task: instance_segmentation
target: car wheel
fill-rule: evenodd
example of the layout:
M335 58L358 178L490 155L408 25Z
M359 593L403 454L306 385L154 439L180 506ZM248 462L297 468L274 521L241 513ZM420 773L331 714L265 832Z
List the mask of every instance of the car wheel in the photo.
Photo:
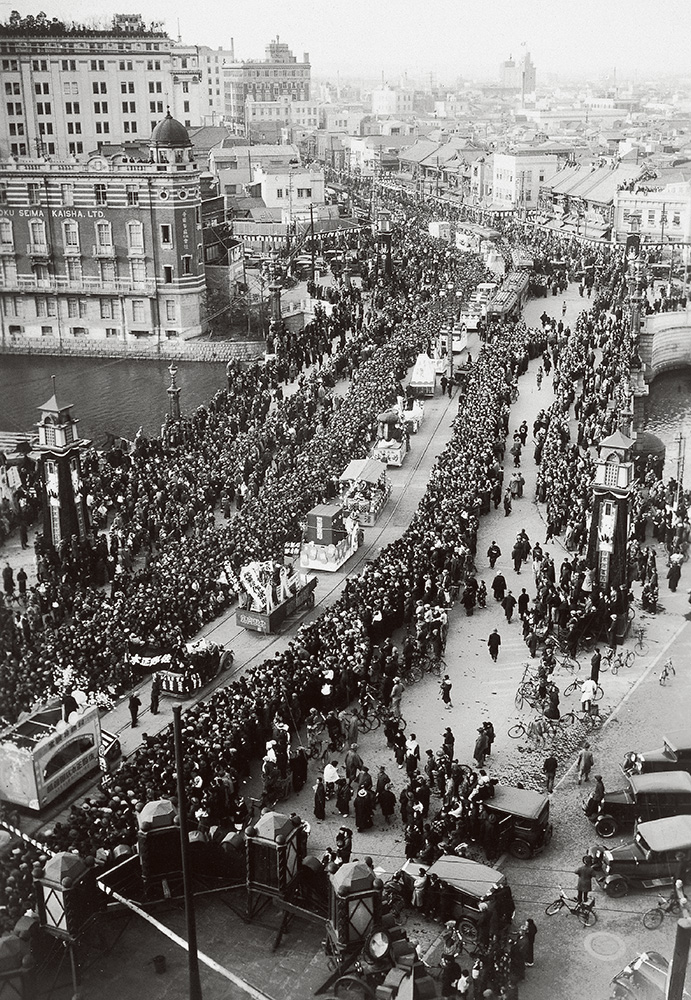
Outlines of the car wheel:
M595 825L596 832L603 838L610 838L615 834L618 828L617 824L613 817L605 815L598 819Z
M462 918L460 922L459 929L461 934L465 940L472 943L476 942L478 937L477 928L474 922L467 918Z
M612 898L620 898L628 894L628 885L625 879L621 877L619 877L607 884L605 888L606 894Z
M510 844L510 851L513 856L520 859L528 859L531 855L531 849L529 844L522 840L516 840Z

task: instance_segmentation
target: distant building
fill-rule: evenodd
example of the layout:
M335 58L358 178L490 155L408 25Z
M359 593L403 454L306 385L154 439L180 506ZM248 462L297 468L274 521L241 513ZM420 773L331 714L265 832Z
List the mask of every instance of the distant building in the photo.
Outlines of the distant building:
M392 88L387 86L372 91L372 114L376 116L399 116L413 113L413 107L414 95L413 91L397 88Z
M135 342L139 340L187 339L206 332L206 292L202 242L200 174L186 129L169 115L157 125L150 138L150 160L136 161L120 154L108 158L98 153L82 164L71 161L19 160L0 163L0 332L5 343L49 342L56 346L80 340Z
M292 144L284 145L246 145L238 146L233 139L227 139L209 152L209 169L219 179L221 193L228 195L241 195L245 188L253 182L255 170L260 167L266 171L279 171L292 165L299 164L300 158L298 147Z
M541 188L559 168L558 156L554 153L546 152L537 147L527 147L513 152L495 152L493 159L492 202L500 207L533 210L537 208Z
M523 95L532 94L536 88L536 70L528 51L516 62L512 57L500 64L499 77L500 89L508 91L519 92Z
M275 168L266 168L259 165L254 170L253 184L259 186L259 195L268 210L280 210L282 223L291 223L296 220L305 222L310 220L310 206L314 208L325 204L325 193L324 172L320 167L293 165L279 169Z
M302 62L298 62L287 44L281 43L278 37L266 47L264 60L253 60L237 61L223 66L224 93L224 115L233 122L244 124L246 105L248 97L258 102L275 102L286 96L293 101L309 102L311 97L311 69L308 53L304 53Z
M631 218L638 218L637 229L643 243L667 247L684 245L682 256L684 263L688 263L691 257L691 168L684 166L661 171L658 177L643 176L638 180L620 186L614 197L614 228L613 239L622 244L631 231Z
M200 46L198 50L199 58L199 66L202 78L202 95L200 105L201 117L200 124L211 125L219 124L225 113L225 102L223 68L225 64L233 64L235 60L233 42L232 38L230 50L219 47L215 49L205 46Z
M0 28L0 61L5 99L0 104L0 157L23 156L79 157L87 155L108 142L124 142L148 136L167 110L186 126L201 125L202 103L202 79L196 46L177 44L157 25L146 25L140 15L116 15L109 29L63 27L63 31L34 24L30 30L10 21Z
M294 101L286 94L277 101L270 102L256 101L251 95L246 99L245 114L245 135L254 142L264 142L277 137L283 127L308 130L317 130L319 123L319 108L316 101Z

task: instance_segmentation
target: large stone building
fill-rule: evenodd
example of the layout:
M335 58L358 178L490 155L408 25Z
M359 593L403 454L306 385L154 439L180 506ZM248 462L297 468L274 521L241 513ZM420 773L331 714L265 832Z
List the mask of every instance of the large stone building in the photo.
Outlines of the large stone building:
M4 100L0 104L0 157L21 156L81 157L99 148L103 143L122 142L148 136L167 109L186 126L202 125L202 112L207 108L197 47L176 43L157 25L146 26L140 15L116 15L107 30L70 26L37 18L12 18L0 28L0 65Z
M203 261L200 174L186 129L168 114L152 131L149 161L118 154L108 157L98 154L79 164L72 160L12 159L0 163L0 316L3 343L16 345L39 340L60 346L84 338L125 342L191 338L205 332L205 274Z
M308 53L303 54L303 62L298 62L287 44L281 42L278 37L266 47L264 60L248 60L227 64L223 68L225 95L225 116L233 122L244 124L246 104L248 97L258 102L276 102L287 96L292 101L309 102L311 97L311 70Z
M233 38L230 49L219 48L215 49L204 46L199 46L199 65L202 77L202 96L200 104L202 125L218 125L223 118L225 113L224 80L223 75L225 65L234 63L235 59L234 55Z

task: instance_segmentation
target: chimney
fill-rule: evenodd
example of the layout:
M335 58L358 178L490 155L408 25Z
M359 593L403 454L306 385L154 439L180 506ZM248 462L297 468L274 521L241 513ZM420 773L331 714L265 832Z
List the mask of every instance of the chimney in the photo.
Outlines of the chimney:
M305 63L309 63L310 59L309 58L309 53L304 51L303 56L303 62Z

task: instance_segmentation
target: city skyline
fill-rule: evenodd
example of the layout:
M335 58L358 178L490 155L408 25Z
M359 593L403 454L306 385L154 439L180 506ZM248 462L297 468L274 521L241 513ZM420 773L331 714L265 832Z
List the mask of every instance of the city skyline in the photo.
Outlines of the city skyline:
M162 21L172 38L179 34L185 43L229 47L232 38L237 59L263 59L265 45L278 34L299 59L308 51L316 78L383 78L395 84L401 75L451 85L458 78L498 79L499 63L528 49L537 68L539 85L546 75L599 79L612 76L615 69L619 80L642 80L655 75L689 75L685 41L691 31L691 6L683 0L661 0L651 22L649 6L640 0L583 0L575 9L560 8L558 16L545 17L545 0L497 0L490 8L457 0L431 0L425 5L409 0L373 4L360 0L335 0L327 9L311 0L290 0L289 4L268 0L238 0L234 5L201 12L178 0L142 0L126 12L141 13L147 22ZM15 9L23 16L44 10L47 17L88 23L95 20L94 6L86 0L56 0L46 3L0 2L2 21ZM103 23L125 6L115 0L99 8L98 20Z

